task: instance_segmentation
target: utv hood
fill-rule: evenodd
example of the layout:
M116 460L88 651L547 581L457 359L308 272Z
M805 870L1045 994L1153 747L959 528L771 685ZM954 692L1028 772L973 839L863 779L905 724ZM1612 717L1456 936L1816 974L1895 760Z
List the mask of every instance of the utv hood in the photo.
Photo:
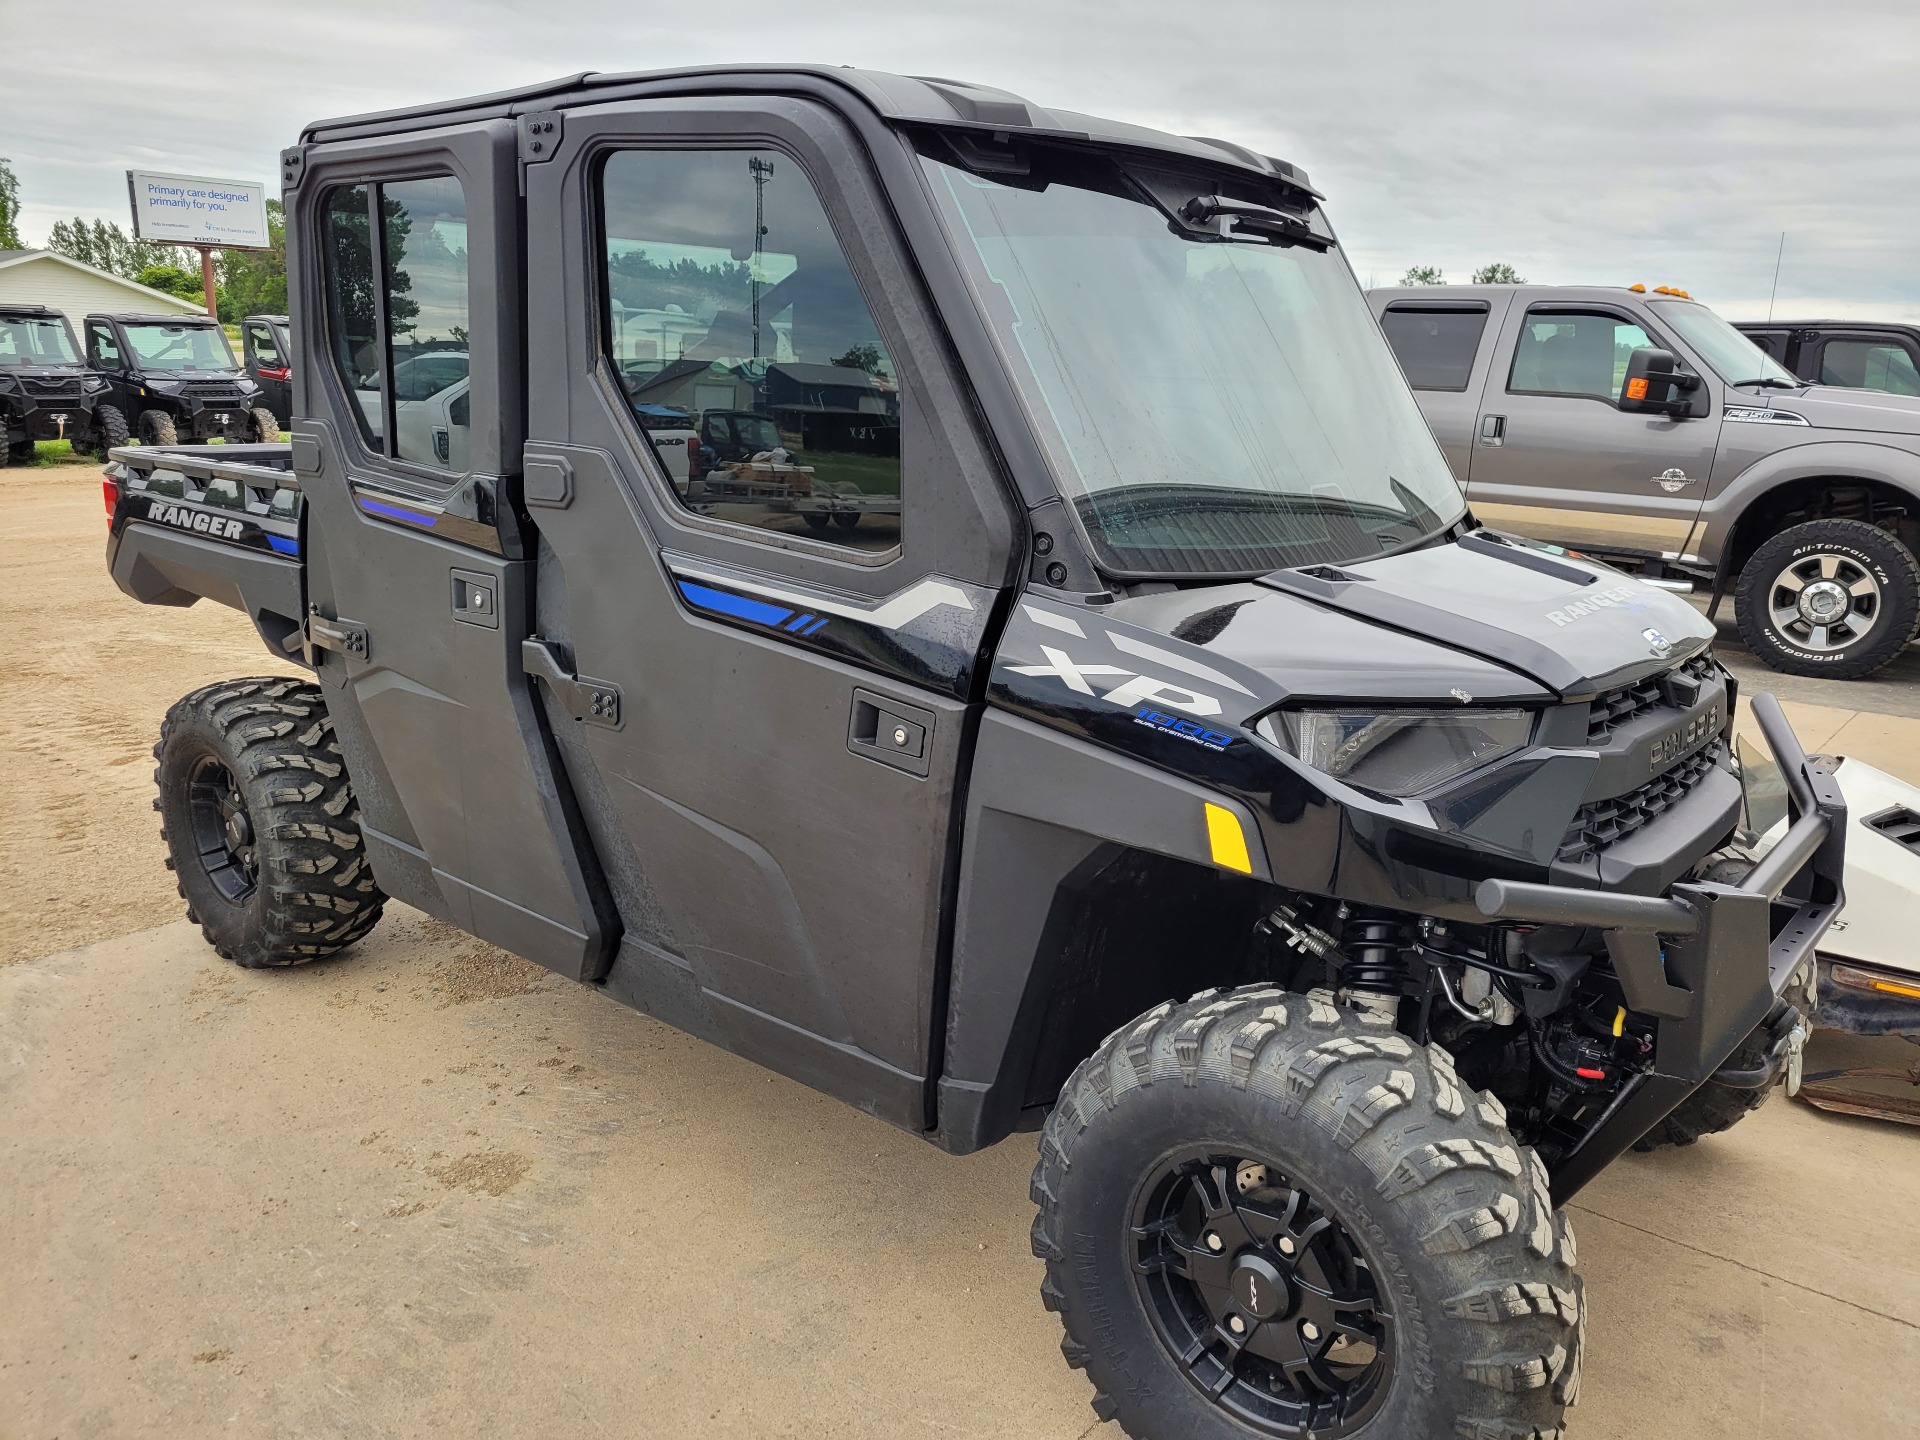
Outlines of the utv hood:
M1253 583L1181 591L1120 602L1112 616L1154 630L1256 670L1289 695L1420 700L1577 698L1638 680L1706 649L1715 632L1684 600L1595 562L1536 549L1481 530L1457 542L1349 565L1278 571Z

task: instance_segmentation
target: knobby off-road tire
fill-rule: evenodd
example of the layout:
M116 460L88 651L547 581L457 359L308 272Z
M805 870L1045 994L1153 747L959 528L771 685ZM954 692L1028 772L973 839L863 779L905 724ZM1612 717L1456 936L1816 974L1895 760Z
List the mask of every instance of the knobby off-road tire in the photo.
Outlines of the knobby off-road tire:
M277 443L281 438L279 423L271 410L264 407L254 407L250 412L249 428L252 433L250 438L252 443Z
M111 405L100 405L95 410L96 442L96 455L103 461L108 459L110 450L128 443L130 433L125 415L119 408Z
M1743 640L1763 664L1787 674L1838 679L1862 678L1885 666L1906 647L1920 627L1920 564L1897 536L1858 520L1821 519L1794 526L1767 540L1743 566L1737 593L1736 618ZM1816 601L1840 611L1832 623L1820 624Z
M1644 1153L1672 1146L1689 1146L1704 1136L1724 1132L1762 1106L1772 1093L1773 1085L1758 1089L1738 1089L1709 1080L1692 1092L1678 1107L1635 1143L1634 1150ZM1772 1041L1764 1026L1752 1033L1725 1062L1729 1066L1742 1069L1756 1068L1765 1063Z
M384 900L365 859L357 804L319 687L306 681L270 677L227 681L194 691L170 708L154 751L163 836L187 911L219 955L247 968L288 967L331 955L365 936L379 920Z
M1094 1383L1093 1410L1139 1440L1243 1440L1262 1435L1335 1435L1372 1440L1552 1440L1577 1393L1585 1311L1570 1225L1553 1207L1543 1164L1510 1137L1499 1101L1460 1084L1450 1058L1333 1003L1331 994L1255 989L1203 992L1182 1005L1164 1004L1114 1033L1070 1078L1044 1130L1032 1184L1034 1253L1046 1263L1042 1302L1062 1317L1065 1357ZM1380 1333L1370 1368L1359 1369L1344 1421L1287 1408L1285 1379L1259 1353L1307 1341L1308 1290L1374 1298L1344 1311L1347 1328L1366 1322ZM1241 1329L1244 1350L1227 1369L1244 1281L1271 1317ZM1200 1176L1176 1215L1157 1207L1169 1169ZM1192 1276L1220 1270L1233 1267L1226 1316Z
M139 419L139 433L141 442L146 445L160 445L171 446L178 443L177 429L173 417L163 410L151 409L141 412Z

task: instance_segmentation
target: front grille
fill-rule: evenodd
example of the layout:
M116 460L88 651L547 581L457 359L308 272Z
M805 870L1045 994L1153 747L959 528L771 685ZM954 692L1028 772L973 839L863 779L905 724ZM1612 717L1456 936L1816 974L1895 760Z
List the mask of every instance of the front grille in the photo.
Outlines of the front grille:
M69 400L76 401L80 400L82 381L78 378L50 378L26 377L24 382L27 393L39 399L50 400Z
M1634 834L1680 801L1702 781L1725 753L1725 742L1717 740L1672 769L1630 793L1581 806L1559 849L1558 860L1576 864Z
M237 403L240 397L237 385L229 381L201 380L190 380L183 383L185 393L210 399L227 400Z
M1664 703L1661 675L1654 675L1628 686L1602 693L1591 702L1588 723L1587 744L1598 746L1607 743L1616 728ZM1711 683L1717 667L1708 654L1701 654L1675 668L1675 673L1693 678L1704 684Z

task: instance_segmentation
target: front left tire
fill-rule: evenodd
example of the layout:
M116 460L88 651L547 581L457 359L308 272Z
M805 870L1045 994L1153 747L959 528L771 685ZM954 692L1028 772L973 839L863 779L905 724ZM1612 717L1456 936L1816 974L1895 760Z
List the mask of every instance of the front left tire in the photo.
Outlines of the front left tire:
M1307 996L1257 988L1207 992L1154 1010L1118 1030L1069 1080L1045 1128L1033 1181L1033 1251L1047 1264L1041 1298L1063 1320L1063 1354L1094 1383L1093 1410L1139 1440L1335 1440L1465 1437L1469 1440L1532 1440L1555 1435L1577 1393L1585 1308L1569 1224L1553 1207L1544 1166L1509 1134L1499 1101L1462 1086L1444 1049L1421 1047L1317 991Z

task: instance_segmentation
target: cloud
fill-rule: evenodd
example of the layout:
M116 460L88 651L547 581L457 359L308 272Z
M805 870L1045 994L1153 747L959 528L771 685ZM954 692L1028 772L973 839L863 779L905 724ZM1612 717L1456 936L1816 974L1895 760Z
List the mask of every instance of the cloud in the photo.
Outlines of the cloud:
M1754 0L1732 9L1620 0L1608 3L1220 0L1173 6L1162 0L972 0L965 6L855 0L734 0L726 6L340 0L303 4L205 0L169 26L164 64L156 62L154 11L115 0L87 8L87 44L75 45L72 6L10 0L9 50L35 58L11 77L5 151L21 178L28 236L73 213L126 220L124 169L138 167L271 180L279 151L312 119L506 88L584 69L619 71L738 61L819 61L968 78L1018 91L1039 103L1234 140L1303 164L1323 191L1358 274L1388 282L1412 263L1439 263L1453 279L1500 258L1538 282L1680 284L1731 316L1765 314L1781 232L1785 232L1777 311L1920 319L1920 112L1911 82L1920 69L1920 7L1907 0L1846 0L1821 6Z

